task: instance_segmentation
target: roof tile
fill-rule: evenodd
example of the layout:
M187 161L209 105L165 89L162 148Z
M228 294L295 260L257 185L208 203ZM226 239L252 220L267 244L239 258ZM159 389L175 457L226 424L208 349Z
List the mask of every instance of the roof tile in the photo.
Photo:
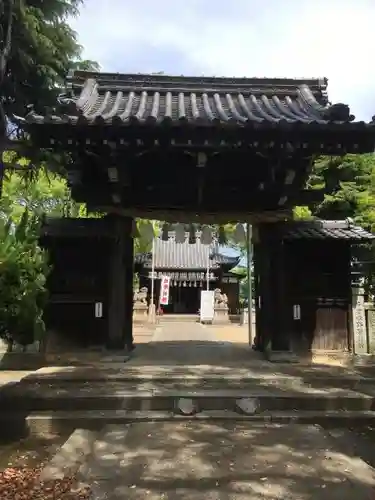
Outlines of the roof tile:
M323 220L303 221L283 224L281 227L282 240L311 239L336 239L356 241L367 241L375 239L375 235L367 231L361 227L354 224L351 220L348 219L344 221L333 221Z
M276 79L175 77L163 75L126 75L76 72L70 80L70 93L60 97L59 103L69 110L60 115L41 116L32 111L27 117L27 121L41 123L45 121L57 123L116 123L120 124L173 122L182 124L192 122L204 125L218 123L243 125L247 123L276 123L326 124L332 122L350 122L355 118L350 114L349 107L343 104L328 105L326 93L327 79Z
M176 243L174 236L174 232L170 232L170 238L166 241L159 238L155 238L155 257L154 264L156 269L207 269L208 257L211 269L220 267L220 265L227 264L234 266L241 260L237 257L231 257L225 256L219 253L219 245L215 242L210 245L202 244L198 235L195 243L189 243L188 234L186 234L186 238L184 243ZM135 263L142 264L146 267L151 267L151 252L144 254L137 254L135 257Z

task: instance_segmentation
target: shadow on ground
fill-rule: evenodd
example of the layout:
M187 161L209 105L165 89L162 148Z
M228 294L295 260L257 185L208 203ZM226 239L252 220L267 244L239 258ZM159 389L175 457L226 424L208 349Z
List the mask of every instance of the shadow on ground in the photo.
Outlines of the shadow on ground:
M348 454L338 441L316 426L286 425L251 425L244 423L218 423L181 422L177 423L142 423L132 424L127 427L109 426L94 446L92 455L80 471L81 479L93 486L93 491L98 497L107 492L112 500L123 498L133 500L146 498L176 500L180 498L199 499L203 498L233 500L245 500L286 498L290 500L303 500L330 499L373 498L375 479L375 472L352 452Z
M300 409L322 409L316 407L318 398L323 395L330 397L330 405L326 403L325 409L337 409L341 399L353 399L352 409L375 410L375 380L361 375L361 373L346 368L329 366L306 366L268 363L258 354L242 344L219 343L195 341L181 342L151 342L137 347L130 360L126 362L124 357L116 356L113 360L98 362L85 366L66 366L42 368L26 377L20 382L4 388L0 391L0 409L10 405L13 398L17 398L18 407L36 402L38 409L48 409L48 400L60 398L62 404L72 405L75 400L78 408L83 408L86 403L76 398L93 399L118 397L118 401L113 408L123 409L121 397L144 392L144 396L150 398L165 391L238 391L250 396L262 393L277 398L299 396ZM71 396L73 402L68 403Z
M125 391L139 392L148 391L151 395L164 390L199 390L204 391L215 390L238 390L251 394L257 391L266 391L276 398L295 396L303 397L308 405L310 396L315 397L322 395L331 396L333 410L340 398L364 399L356 409L373 410L375 391L374 369L360 368L351 370L342 367L321 365L307 366L270 363L264 360L261 354L254 352L248 345L226 342L198 341L175 341L171 342L150 342L139 345L127 362L125 356L117 354L112 357L108 352L104 358L89 363L85 366L69 366L45 367L24 377L21 381L3 386L0 390L0 410L3 416L9 413L9 421L2 419L3 424L0 434L17 439L28 434L27 416L31 413L34 402L40 408L48 409L49 399L61 398L67 409L74 409L74 402L79 398L119 397L118 408L122 409L121 397ZM17 421L13 418L11 412L17 409L18 415ZM23 410L29 404L31 409ZM88 422L87 428L92 428Z

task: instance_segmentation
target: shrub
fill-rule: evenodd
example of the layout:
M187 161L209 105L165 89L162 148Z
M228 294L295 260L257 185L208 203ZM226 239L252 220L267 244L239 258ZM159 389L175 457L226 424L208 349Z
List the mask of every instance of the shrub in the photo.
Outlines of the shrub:
M19 223L15 225L9 218L0 228L0 337L10 343L15 342L24 346L38 340L43 340L45 329L43 318L43 312L47 298L46 280L49 270L47 263L47 256L44 250L39 247L38 237L41 220L37 215L30 215L26 209Z

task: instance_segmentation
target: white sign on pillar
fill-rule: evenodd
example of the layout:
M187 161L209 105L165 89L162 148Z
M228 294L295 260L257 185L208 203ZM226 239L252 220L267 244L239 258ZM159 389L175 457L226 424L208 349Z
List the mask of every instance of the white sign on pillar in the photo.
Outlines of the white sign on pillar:
M100 302L96 302L95 305L95 317L98 318L102 318L103 314L103 304Z
M352 316L353 326L354 348L354 354L367 354L367 339L366 320L365 311L364 296L364 292L363 288L359 287L352 287Z
M160 305L167 305L169 302L169 295L170 281L170 277L168 276L163 276L161 277L160 296Z

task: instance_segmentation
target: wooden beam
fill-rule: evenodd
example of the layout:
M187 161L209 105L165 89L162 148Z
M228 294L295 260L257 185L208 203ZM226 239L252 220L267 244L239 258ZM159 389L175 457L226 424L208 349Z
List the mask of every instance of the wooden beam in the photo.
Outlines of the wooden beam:
M294 200L293 200L295 205L303 206L307 206L314 203L318 203L324 201L325 191L324 189L311 189L309 190L303 190L299 192Z
M252 224L274 222L292 220L293 216L292 209L289 209L252 212L236 212L232 211L222 212L201 212L185 210L161 209L155 209L151 208L148 210L142 207L130 208L122 208L111 205L105 206L95 206L90 207L92 211L104 212L121 215L127 217L151 219L160 220L173 223L174 222L212 224L220 224L242 222L248 222Z

